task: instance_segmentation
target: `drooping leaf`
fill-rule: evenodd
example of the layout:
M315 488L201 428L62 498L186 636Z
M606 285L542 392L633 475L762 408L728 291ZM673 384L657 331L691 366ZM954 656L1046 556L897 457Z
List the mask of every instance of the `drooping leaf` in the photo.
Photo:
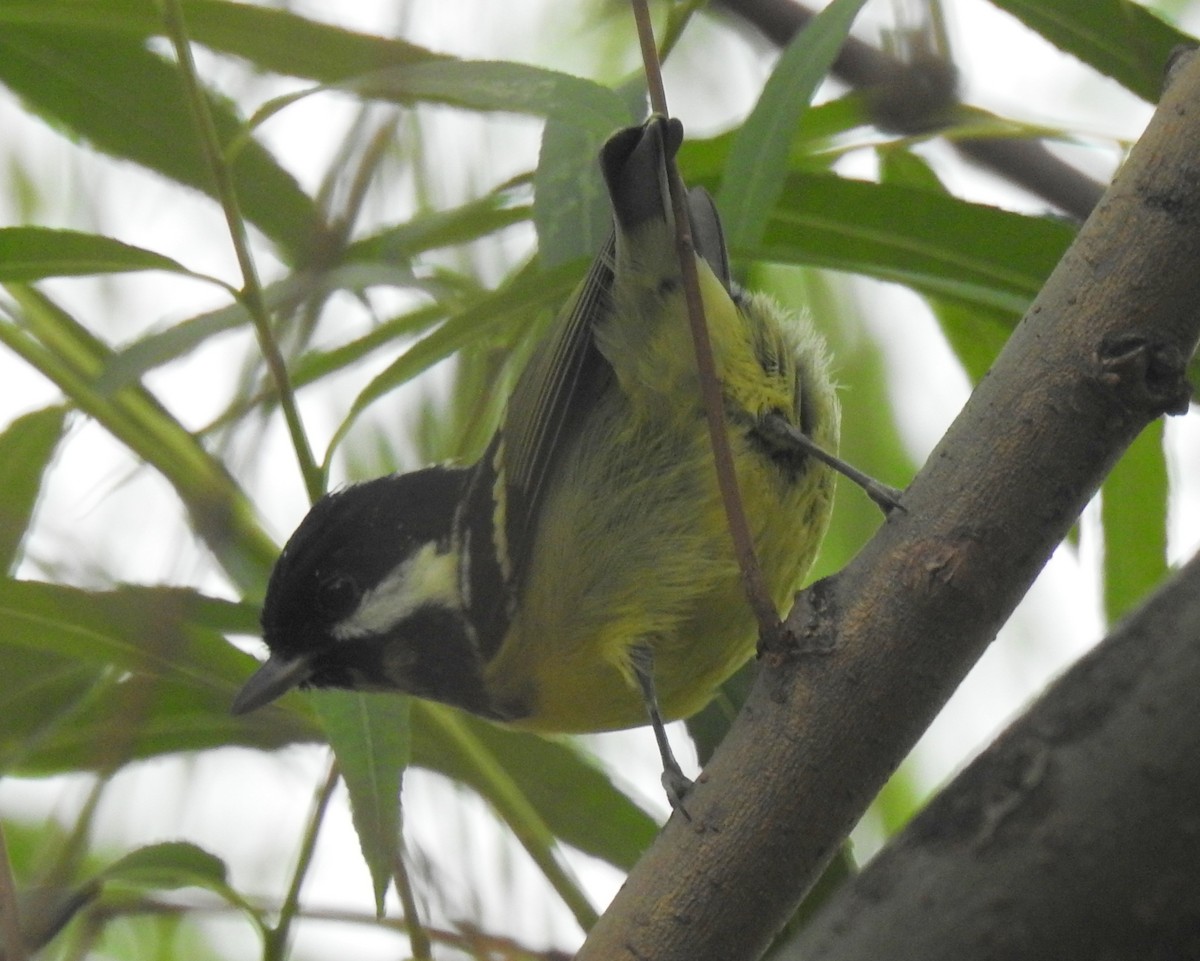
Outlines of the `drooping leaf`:
M726 236L731 247L752 247L760 240L782 190L788 168L788 157L801 117L837 55L864 0L833 0L799 33L784 50L747 121L741 127L733 141L717 201L722 213Z
M155 252L126 244L109 237L75 231L30 227L0 228L0 281L30 282L48 277L75 276L149 270L160 270L197 277L175 260Z
M30 523L46 470L61 438L66 412L64 408L56 406L27 414L13 421L0 436L0 491L4 491L0 503L0 573L11 571L18 557L18 550Z
M372 878L377 914L382 917L384 910L384 898L399 856L401 780L411 752L409 698L390 694L372 694L333 691L315 693L313 701L337 758L339 769L349 792L352 818L364 857Z
M430 101L477 111L497 111L552 118L606 135L629 120L627 109L618 94L609 88L577 76L520 63L499 61L429 61L393 67L359 75L341 85L364 97L385 99L405 104Z

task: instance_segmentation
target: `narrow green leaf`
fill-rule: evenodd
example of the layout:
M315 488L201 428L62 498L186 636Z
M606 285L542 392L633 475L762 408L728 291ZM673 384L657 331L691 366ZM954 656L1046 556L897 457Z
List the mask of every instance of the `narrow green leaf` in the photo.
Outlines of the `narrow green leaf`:
M167 755L236 746L272 751L294 744L324 743L325 735L303 696L289 695L262 710L238 718L229 713L233 694L168 679L141 675L117 679L108 668L88 668L46 658L49 668L21 690L12 692L14 705L26 712L20 725L6 725L0 736L0 769L11 774L34 777L81 771L110 771L113 765ZM248 679L258 663L247 656L239 655L238 687ZM0 663L9 664L11 651L0 651Z
M410 699L392 694L362 694L339 691L318 691L311 697L338 760L338 765L349 792L352 817L366 864L372 877L377 913L382 918L384 911L384 898L399 854L401 780L411 752L409 728Z
M391 67L358 76L339 85L362 96L389 100L404 104L430 101L478 111L497 111L553 118L604 136L629 121L628 110L619 95L609 88L577 76L521 63L497 61L428 61L405 66Z
M733 253L750 259L827 267L901 283L927 294L941 295L969 305L982 305L1018 316L1026 309L1073 238L1075 230L1058 220L1020 215L918 189L856 181L823 174L791 174L760 245L733 249Z
M734 139L718 198L727 238L732 247L749 247L758 243L781 192L788 169L788 157L799 121L849 33L850 26L865 0L833 0L795 37L781 55L754 108Z
M851 93L832 101L808 106L794 129L787 164L789 170L826 170L829 164L828 154L835 144L854 131L868 127L871 122L862 95ZM728 166L730 153L741 127L704 139L685 139L678 155L679 166L688 184L703 181L716 191Z
M6 682L0 690L0 708L6 720L0 731L0 773L37 770L44 771L79 770L81 766L70 765L45 767L35 758L66 728L102 684L106 669L54 653L6 644L0 646L0 667Z
M264 70L329 83L382 67L450 58L402 40L359 33L309 19L287 10L225 0L185 0L184 9L192 39L216 51L236 55ZM0 24L68 27L120 34L139 39L163 35L163 21L154 6L142 0L6 0L0 7Z
M607 135L553 119L544 127L535 180L534 222L537 230L539 256L545 265L552 266L593 255L601 246L611 228L611 209L596 160Z
M437 210L420 213L407 222L383 230L354 242L345 251L343 262L381 262L387 264L405 264L416 255L431 250L474 242L493 233L529 219L531 212L529 205L513 203L510 191L498 191L449 210Z
M238 719L228 713L233 696L256 666L253 659L228 644L225 634L257 634L257 608L218 600L185 589L133 587L97 592L46 583L0 580L0 671L7 680L0 704L10 711L0 731L0 758L8 771L41 774L73 769L103 769L121 761L169 752L235 744L268 748L318 737L310 712L287 709L305 706L302 697L284 698L284 704Z
M1163 445L1164 424L1161 418L1149 425L1134 441L1104 481L1101 497L1101 515L1104 534L1104 604L1109 623L1113 623L1136 606L1167 574L1167 535L1168 482Z
M161 270L196 277L193 273L173 259L149 250L128 245L109 237L74 231L32 227L0 228L0 281L28 282L55 276L75 276L149 270Z
M547 311L555 309L565 301L581 272L581 264L572 263L545 270L525 268L498 290L486 293L415 344L360 392L330 443L326 462L360 414L374 401L466 346L479 346L512 324L529 324Z
M935 317L949 344L972 384L977 384L992 366L1014 330L1019 317L1009 312L979 304L968 306L958 302L930 296L928 300Z
M1195 39L1167 24L1146 6L1129 0L991 0L996 6L1009 12L1060 49L1076 57L1114 79L1148 102L1158 102L1164 71L1171 51L1180 46L1195 46Z
M978 303L972 305L927 294L926 299L948 342L973 383L978 383L990 368L1012 332L1019 317L1012 312ZM943 196L950 196L932 168L924 159L911 151L897 146L879 150L881 183L928 191Z
M87 591L56 584L0 579L0 651L15 646L50 653L98 666L112 666L171 679L218 691L222 696L232 698L253 661L223 641L223 633L257 634L257 609L251 605L219 600L185 588L125 586L111 591Z
M14 568L21 543L29 526L37 499L42 487L43 477L61 437L66 413L65 407L52 407L24 415L11 423L0 436L0 491L4 491L0 503L0 572L9 572Z
M213 196L215 192L183 94L181 77L176 65L146 50L142 39L64 26L8 26L0 31L0 81L19 95L30 109L108 153L134 162ZM316 206L264 147L252 140L239 153L232 168L243 214L284 250L291 261L302 263L310 258L321 230ZM242 134L243 123L229 102L210 94L208 103L223 144Z
M317 271L298 271L264 289L264 295L269 311L286 315L305 301L320 300L339 290L358 292L381 285L428 290L431 297L443 298L446 294L437 280L417 279L408 265L412 258L426 251L452 245L468 243L530 218L529 205L511 205L510 191L499 191L454 209L420 214L411 220L363 238L346 247L340 262ZM180 358L215 336L249 324L249 316L243 305L236 303L184 320L168 328L150 333L115 353L96 386L108 393L139 379L151 370ZM373 347L402 333L409 325L399 317L382 324L359 342L359 347ZM297 369L294 387L310 382ZM313 364L317 353L297 361L301 365ZM367 351L351 351L356 360ZM419 308L414 314L426 312L429 308ZM337 352L324 352L332 359Z

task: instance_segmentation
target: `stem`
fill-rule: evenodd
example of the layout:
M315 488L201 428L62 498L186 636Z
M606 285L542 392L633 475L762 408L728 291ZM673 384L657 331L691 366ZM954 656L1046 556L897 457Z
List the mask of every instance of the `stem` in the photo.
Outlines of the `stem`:
M271 328L269 314L251 251L230 167L222 156L220 140L193 59L180 0L157 0L167 33L172 41L183 77L185 92L206 161L213 175L243 279L243 287L239 297L252 319L261 350L279 395L281 405L310 500L315 502L324 491L324 481L303 427L290 383L285 362Z
M285 958L291 926L299 911L300 892L312 860L318 834L334 790L339 780L340 775L336 760L331 758L329 769L325 780L315 796L313 809L305 832L290 886L280 910L279 918L276 926L268 932L264 949L264 961L281 961Z
M673 158L668 160L668 184L676 228L676 243L688 316L696 358L700 388L708 426L718 484L734 549L747 599L759 625L760 638L768 645L781 629L779 617L757 559L737 480L733 456L729 446L720 385L717 376L698 278L694 243L691 234L685 190ZM646 0L631 0L643 58L652 108L655 113L669 117L658 56Z
M403 912L405 929L409 938L410 948L414 961L428 961L432 958L430 938L421 922L414 894L402 853L403 843L401 842L396 853L393 871L393 879Z

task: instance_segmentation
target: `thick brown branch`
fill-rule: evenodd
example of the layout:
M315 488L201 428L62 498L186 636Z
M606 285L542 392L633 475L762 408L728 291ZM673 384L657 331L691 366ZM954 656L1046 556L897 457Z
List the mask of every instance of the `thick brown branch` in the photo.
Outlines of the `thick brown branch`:
M854 882L838 893L783 956L816 961L873 961L880 958L931 961L980 955L1014 958L1180 958L1200 956L1200 832L1193 823L1200 784L1200 560L1192 560L1168 586L1056 683L1018 723L950 785Z
M983 382L905 495L904 505L846 570L801 594L789 622L799 640L795 655L766 662L745 708L688 799L690 824L674 818L635 870L579 954L584 959L736 959L757 958L889 775L997 632L1121 452L1150 420L1187 402L1182 370L1200 335L1200 171L1193 146L1200 141L1200 58L1182 65L1141 141Z

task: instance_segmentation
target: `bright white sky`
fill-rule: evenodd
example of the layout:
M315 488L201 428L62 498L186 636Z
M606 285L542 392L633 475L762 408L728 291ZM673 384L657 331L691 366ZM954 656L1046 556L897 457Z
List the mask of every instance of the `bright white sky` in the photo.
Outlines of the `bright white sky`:
M121 846L182 837L201 843L231 862L235 887L275 898L283 892L313 792L324 775L323 753L296 749L272 758L239 750L145 764L119 777L100 814L102 833ZM86 584L91 571L117 571L125 580L195 584L216 593L226 591L202 552L191 546L172 496L92 425L77 423L41 509L30 555L47 561L67 556L65 577ZM31 222L109 233L231 280L238 276L219 213L211 203L70 146L25 115L0 91L3 159L18 158L62 186L55 196L42 198ZM1017 119L1093 132L1071 155L1094 175L1107 180L1118 158L1112 142L1134 140L1151 113L1147 106L1054 50L982 0L948 0L955 55L966 71L965 99ZM1101 630L1091 554L1085 549L1082 566L1070 557L1056 558L994 646L916 750L911 762L929 782L942 780L983 744L1049 677L1095 640ZM528 944L574 945L578 936L568 915L557 910L522 851L497 836L480 801L418 771L409 777L405 814L414 848L429 856L438 887L459 910L488 930L509 931ZM589 75L591 65L577 63L581 44L552 42L553 31L577 31L568 6L548 0L438 0L338 3L308 1L297 6L314 16L369 31L394 32L439 50L486 59L518 59ZM965 398L966 386L915 296L865 281L857 291L869 314L890 318L872 327L888 348L907 439L918 459L929 450ZM54 284L49 288L83 318L96 318L100 334L118 342L222 303L214 289L175 279L148 275ZM681 61L712 63L708 83L667 84L673 108L698 133L720 130L745 114L770 67L765 50L702 23L679 51ZM268 123L262 134L307 187L320 180L350 114L346 103L332 96L306 100ZM485 182L496 183L535 164L538 125L501 116L480 122L441 111L436 129L448 156L473 156L482 142L496 165ZM370 891L344 804L340 800L322 835L305 902L364 911ZM186 424L197 427L218 411L224 392L212 384L224 350L234 357L244 344L234 334L191 363L156 374L150 382ZM1171 423L1172 466L1180 486L1173 513L1172 557L1190 555L1199 539L1200 426L1195 415ZM263 439L273 474L255 480L270 529L282 541L306 505L284 437L277 431ZM655 811L665 815L651 736L641 730L595 738L593 743ZM0 808L9 816L70 818L83 794L78 782L0 783ZM0 353L0 423L54 401L56 390L7 353ZM395 957L396 937L357 929L352 952L344 929L301 930L302 957ZM946 175L952 188L968 197L1022 209L1041 208L990 178L958 167ZM318 439L328 434L357 384L346 384L303 408ZM212 924L231 956L252 956L258 941L237 918ZM620 883L614 871L574 859L600 908ZM865 12L858 35L872 40L893 9L878 0ZM448 167L448 190L468 190L475 173L466 163ZM201 72L234 85L238 70L202 55ZM0 198L0 224L25 222L7 194ZM491 251L497 276L520 255L515 248ZM860 850L871 851L876 836L868 824L859 833ZM944 356L944 377L931 379L929 356ZM475 904L470 894L482 888L486 905ZM47 576L33 564L22 575Z

